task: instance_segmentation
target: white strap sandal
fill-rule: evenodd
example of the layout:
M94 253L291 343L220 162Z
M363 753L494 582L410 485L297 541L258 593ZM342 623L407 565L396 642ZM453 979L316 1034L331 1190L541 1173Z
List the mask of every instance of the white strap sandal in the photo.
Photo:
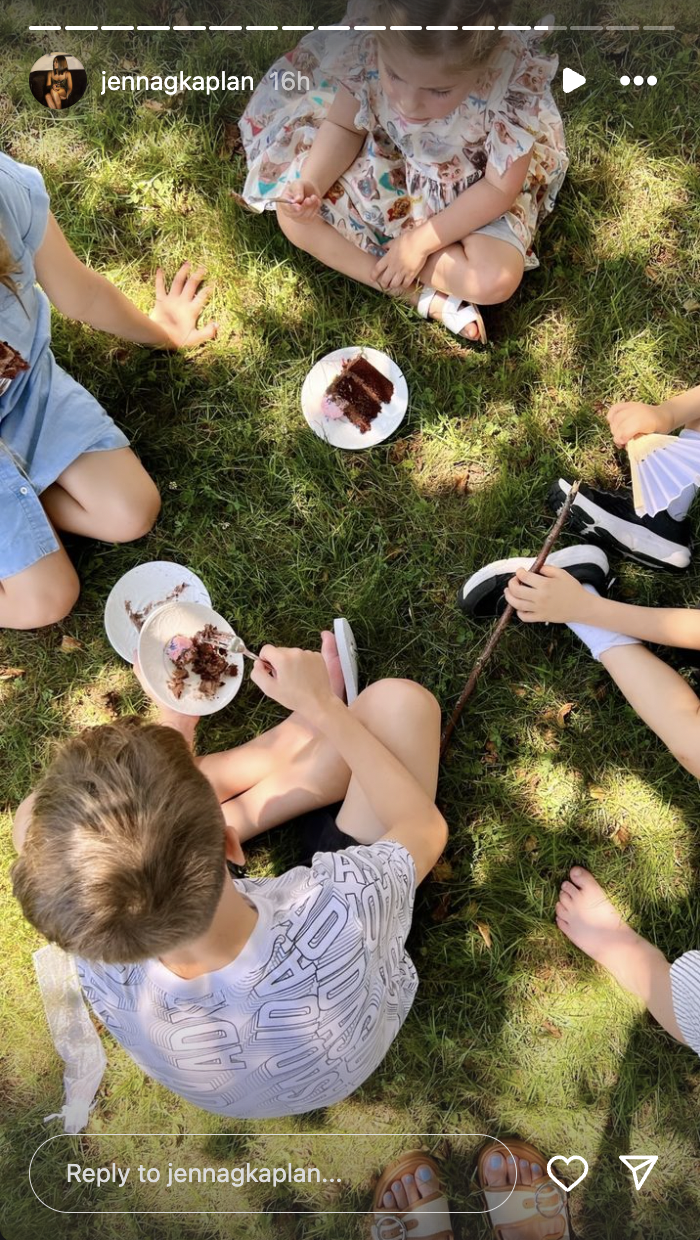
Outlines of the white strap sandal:
M344 679L347 705L349 706L357 699L359 692L359 671L356 641L350 625L346 619L339 618L334 620L333 630L336 641L342 674Z
M432 1193L405 1211L392 1211L381 1207L385 1194L391 1191L391 1184L408 1174L416 1175L419 1166L428 1166L434 1171L435 1179L439 1181L439 1168L433 1159L420 1151L413 1151L406 1154L383 1173L375 1189L373 1207L373 1223L371 1229L371 1240L454 1240L448 1203L441 1189Z
M452 332L463 339L469 341L469 337L462 336L464 329L472 323L476 323L479 331L478 340L481 344L487 344L487 336L484 322L481 314L477 307L454 296L449 296L443 304L441 318L432 320L441 323ZM421 291L416 307L419 314L425 319L431 319L430 311L433 300L439 292L431 286L425 286Z
M529 1186L519 1182L514 1186L508 1184L501 1188L495 1188L487 1184L485 1173L487 1160L495 1153L507 1157L502 1145L492 1143L481 1151L478 1162L478 1179L488 1210L495 1240L518 1240L518 1225L538 1219L543 1221L542 1240L572 1240L567 1200L563 1191L545 1175ZM518 1162L522 1159L540 1166L546 1166L546 1160L531 1146L518 1140L508 1140L505 1144Z

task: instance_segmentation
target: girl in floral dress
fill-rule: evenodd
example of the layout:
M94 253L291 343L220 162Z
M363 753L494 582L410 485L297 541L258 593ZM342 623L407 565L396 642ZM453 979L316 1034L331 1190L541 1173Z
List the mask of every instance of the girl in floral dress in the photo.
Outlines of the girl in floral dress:
M532 246L538 225L552 209L568 166L562 123L550 90L559 60L540 51L541 32L499 31L513 5L491 0L385 0L370 9L365 0L351 0L343 32L313 32L271 69L252 98L240 126L250 168L242 198L254 210L276 209L280 226L290 241L340 272L387 293L408 297L423 316L438 319L459 335L485 340L483 322L475 304L501 303L517 290L525 270L539 265ZM388 27L376 33L359 29L364 23ZM428 25L452 26L451 32L423 29ZM389 26L419 26L415 31L390 30ZM286 90L290 81L310 90ZM466 25L496 28L463 30Z

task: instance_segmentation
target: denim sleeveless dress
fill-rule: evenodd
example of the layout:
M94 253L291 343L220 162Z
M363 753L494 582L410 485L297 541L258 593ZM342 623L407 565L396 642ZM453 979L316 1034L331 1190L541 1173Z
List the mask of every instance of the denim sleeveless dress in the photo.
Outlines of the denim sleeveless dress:
M0 380L0 580L15 575L59 548L59 542L38 497L79 457L87 452L128 447L128 440L93 396L58 366L50 349L50 304L36 284L34 259L46 233L50 200L39 172L0 153L0 231L15 261L17 295L0 285L0 339L18 351L29 367L7 383Z

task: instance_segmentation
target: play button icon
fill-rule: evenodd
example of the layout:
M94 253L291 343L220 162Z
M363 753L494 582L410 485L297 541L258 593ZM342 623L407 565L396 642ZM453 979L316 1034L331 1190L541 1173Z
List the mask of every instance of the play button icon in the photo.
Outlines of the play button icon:
M585 85L587 81L586 77L567 67L563 71L563 91L567 94L572 92Z

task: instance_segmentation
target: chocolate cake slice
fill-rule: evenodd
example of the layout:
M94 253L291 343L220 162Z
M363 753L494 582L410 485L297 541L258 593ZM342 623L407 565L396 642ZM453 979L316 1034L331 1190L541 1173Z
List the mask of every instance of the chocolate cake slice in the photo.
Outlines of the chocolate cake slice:
M382 405L390 402L394 391L394 384L364 357L360 355L344 363L340 374L334 379L325 392L322 404L323 415L333 418L344 416L364 434L369 431L372 423L381 411Z
M229 663L228 654L230 638L227 634L219 632L213 624L207 624L190 639L179 634L173 637L166 648L166 653L174 666L167 685L175 699L180 700L184 689L184 685L191 672L200 677L199 692L204 699L212 699L223 685L225 677L236 678L239 673L238 665Z

